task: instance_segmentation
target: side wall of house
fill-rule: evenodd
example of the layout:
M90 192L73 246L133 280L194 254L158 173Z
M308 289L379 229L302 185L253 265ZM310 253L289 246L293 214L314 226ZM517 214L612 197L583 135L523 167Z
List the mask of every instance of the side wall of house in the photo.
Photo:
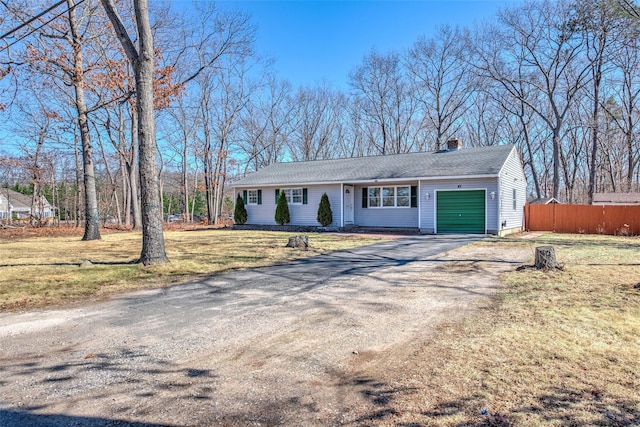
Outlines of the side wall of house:
M333 219L331 226L337 227L341 225L342 191L340 184L335 185L295 186L275 186L248 188L236 188L234 193L242 195L244 190L262 190L262 197L261 204L246 204L246 207L248 215L247 224L256 225L276 225L275 218L276 200L276 190L283 190L289 188L305 188L307 191L307 204L289 204L290 220L290 225L313 226L317 226L321 225L317 221L317 213L322 194L326 192L329 198Z
M9 217L9 208L7 199L4 195L0 194L0 219L7 218Z
M499 175L500 187L500 207L499 234L503 235L515 232L523 231L524 223L524 206L526 202L527 182L519 156L518 152L514 148L504 165Z
M499 203L498 178L466 179L461 179L437 180L424 180L420 182L419 191L420 217L420 228L422 232L430 234L435 232L436 212L436 191L449 190L485 190L486 198L486 224L487 232L493 234L497 234L499 227ZM494 199L490 198L493 191Z
M380 183L365 185L356 185L354 199L354 224L366 227L387 227L418 228L418 213L419 209L416 207L383 207L375 208L369 207L363 208L363 190L370 187L401 186L417 186L417 182L413 181L406 182Z

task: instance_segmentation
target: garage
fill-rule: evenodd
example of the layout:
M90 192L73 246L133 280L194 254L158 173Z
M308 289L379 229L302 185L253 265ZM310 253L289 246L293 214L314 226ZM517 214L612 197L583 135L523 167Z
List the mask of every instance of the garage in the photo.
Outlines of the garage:
M455 191L436 191L436 219L437 233L467 233L482 234L486 233L486 203L485 190L459 190Z

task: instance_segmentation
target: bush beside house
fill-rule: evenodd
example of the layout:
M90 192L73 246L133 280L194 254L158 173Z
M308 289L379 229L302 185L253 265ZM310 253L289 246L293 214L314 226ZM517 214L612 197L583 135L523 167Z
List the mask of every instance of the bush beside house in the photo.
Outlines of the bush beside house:
M322 195L318 209L317 216L317 221L324 227L329 226L333 221L332 212L329 199L326 192Z
M240 194L237 195L236 203L234 211L234 222L240 225L245 224L248 218L248 216L244 201Z
M275 220L277 224L282 225L290 223L290 215L288 205L284 191L280 191L277 203L275 214Z

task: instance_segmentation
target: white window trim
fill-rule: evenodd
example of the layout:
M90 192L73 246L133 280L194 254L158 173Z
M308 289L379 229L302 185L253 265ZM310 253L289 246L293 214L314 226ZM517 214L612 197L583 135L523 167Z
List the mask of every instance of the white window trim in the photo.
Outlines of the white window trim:
M258 190L256 189L251 189L247 190L247 204L250 205L257 205L258 203ZM251 193L254 192L255 192L255 202L251 202Z
M411 185L400 185L398 186L373 186L367 187L367 207L373 209L402 209L411 208ZM383 201L383 188L394 188L394 206L384 206ZM404 206L398 206L398 188L408 188L408 205ZM373 188L379 188L379 205L373 207L370 203L369 190Z
M285 196L287 200L287 204L290 205L302 205L303 203L303 188L301 187L297 187L293 188L289 188L281 189L285 194ZM299 193L300 201L298 202L294 202L293 199L293 191L295 190L299 190L300 194Z

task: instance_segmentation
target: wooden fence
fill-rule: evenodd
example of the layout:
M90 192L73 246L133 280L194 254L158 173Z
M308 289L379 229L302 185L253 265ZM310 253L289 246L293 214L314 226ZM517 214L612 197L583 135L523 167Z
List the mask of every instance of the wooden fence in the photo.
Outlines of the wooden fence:
M525 229L532 231L552 231L560 233L576 233L622 235L640 235L640 206L604 206L549 204L545 205L527 205L525 207Z

